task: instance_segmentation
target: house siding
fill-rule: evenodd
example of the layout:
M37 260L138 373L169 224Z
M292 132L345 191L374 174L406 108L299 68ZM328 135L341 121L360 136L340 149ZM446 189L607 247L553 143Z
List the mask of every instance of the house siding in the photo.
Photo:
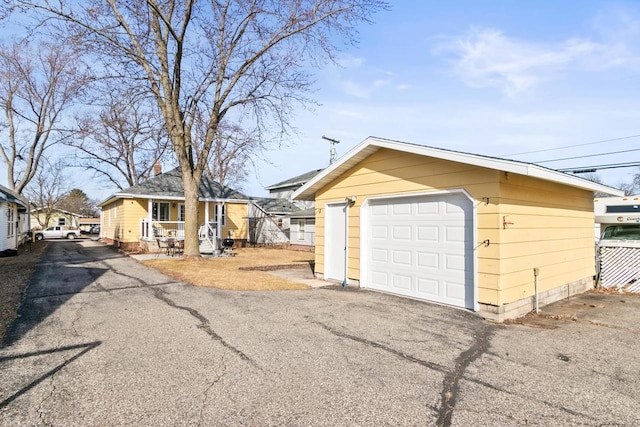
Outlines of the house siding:
M327 203L343 202L346 196L357 195L356 203L348 209L348 278L360 281L360 208L365 199L373 197L463 189L474 199L476 218L477 295L479 303L497 306L514 302L532 295L534 287L533 267L540 268L540 290L545 291L594 274L593 220L592 192L559 184L491 169L386 149L380 149L334 180L316 193L316 272L324 275L325 227L325 207ZM503 218L514 224L503 227ZM489 240L489 246L481 245L484 240Z
M102 213L102 237L116 244L124 243L129 244L138 243L141 238L141 220L148 218L148 199L119 199L103 206ZM223 236L227 236L231 230L235 239L247 240L247 203L226 203L227 217L226 225L222 229ZM169 201L169 221L178 221L179 206L182 202L176 201ZM200 202L198 224L205 223L205 202ZM210 220L214 220L214 202L209 202L209 214ZM153 199L158 202L168 202L161 199Z

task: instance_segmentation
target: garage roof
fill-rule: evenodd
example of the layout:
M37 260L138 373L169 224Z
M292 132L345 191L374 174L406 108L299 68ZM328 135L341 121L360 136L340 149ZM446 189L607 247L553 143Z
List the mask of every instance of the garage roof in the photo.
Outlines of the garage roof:
M374 137L368 137L364 141L317 175L292 194L295 200L314 200L316 192L333 180L372 154L383 148L435 158L518 174L537 178L587 190L619 196L625 195L622 191L611 187L600 184L566 173L524 162L431 147Z

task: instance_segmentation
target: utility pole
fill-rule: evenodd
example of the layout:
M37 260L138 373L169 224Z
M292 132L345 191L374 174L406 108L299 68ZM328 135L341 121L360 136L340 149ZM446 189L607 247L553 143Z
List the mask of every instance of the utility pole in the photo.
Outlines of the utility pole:
M330 154L329 165L333 164L337 158L337 154L335 146L336 144L340 143L340 141L323 135L322 138L330 142Z

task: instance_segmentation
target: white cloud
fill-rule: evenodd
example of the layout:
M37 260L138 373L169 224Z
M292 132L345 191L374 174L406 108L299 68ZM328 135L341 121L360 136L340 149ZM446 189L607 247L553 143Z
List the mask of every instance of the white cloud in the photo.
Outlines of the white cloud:
M637 62L637 58L633 55L621 43L611 44L597 42L583 38L573 38L554 44L534 43L511 38L497 29L474 29L465 36L448 42L439 48L438 52L452 52L454 56L454 71L468 86L477 88L496 87L509 96L514 96L546 81L557 78L570 69L598 70L613 67L627 66Z
M359 68L364 64L366 60L362 57L358 57L350 55L346 55L336 60L336 61L339 66L346 68Z

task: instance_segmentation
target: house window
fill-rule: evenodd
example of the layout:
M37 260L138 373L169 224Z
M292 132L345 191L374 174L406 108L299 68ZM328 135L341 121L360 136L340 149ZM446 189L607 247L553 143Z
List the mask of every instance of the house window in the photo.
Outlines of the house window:
M57 222L58 222L57 226L65 226L66 224L66 218L62 217L60 218L58 218Z
M153 202L152 209L152 219L156 221L169 221L169 202Z
M298 219L298 240L302 240L302 241L306 240L305 237L305 227L306 223L305 219Z
M15 216L14 210L12 206L7 206L7 210L8 209L6 213L7 217L7 237L11 238L12 237L14 236L14 214Z
M217 204L214 207L215 222L216 221L218 220L218 213L220 209L221 211L221 225L226 225L226 206Z
M179 204L178 211L178 221L185 221L185 205L183 204Z

